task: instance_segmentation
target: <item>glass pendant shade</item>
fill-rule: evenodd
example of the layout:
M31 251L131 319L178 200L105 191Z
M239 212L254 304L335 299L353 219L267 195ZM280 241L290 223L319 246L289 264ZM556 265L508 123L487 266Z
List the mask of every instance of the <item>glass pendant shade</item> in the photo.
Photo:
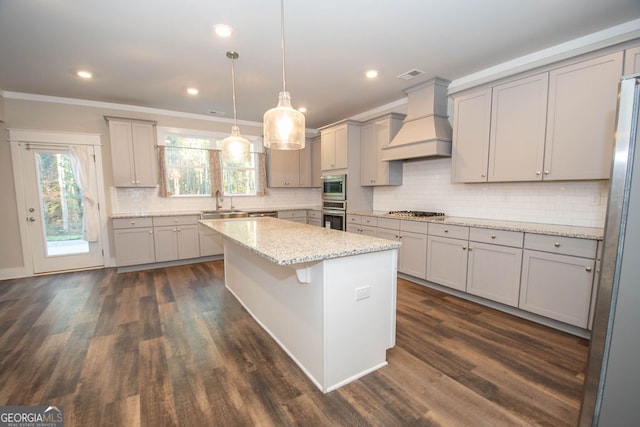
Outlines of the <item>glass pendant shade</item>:
M250 162L250 142L241 136L238 126L233 126L232 128L231 135L221 141L222 148L221 149L221 153L225 161L244 163L243 162Z
M263 121L264 131L264 146L272 149L287 150L296 150L305 148L305 116L299 111L292 108L290 96L288 92L284 91L279 93L279 101L277 106L267 111L264 115Z

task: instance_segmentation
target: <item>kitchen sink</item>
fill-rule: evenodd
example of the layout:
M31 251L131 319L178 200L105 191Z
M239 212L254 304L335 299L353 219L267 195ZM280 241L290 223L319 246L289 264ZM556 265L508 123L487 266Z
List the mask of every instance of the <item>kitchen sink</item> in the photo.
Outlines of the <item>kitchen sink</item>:
M211 211L203 211L201 214L201 219L205 220L206 219L215 219L234 218L238 218L247 217L248 213L244 211L230 210L213 210Z

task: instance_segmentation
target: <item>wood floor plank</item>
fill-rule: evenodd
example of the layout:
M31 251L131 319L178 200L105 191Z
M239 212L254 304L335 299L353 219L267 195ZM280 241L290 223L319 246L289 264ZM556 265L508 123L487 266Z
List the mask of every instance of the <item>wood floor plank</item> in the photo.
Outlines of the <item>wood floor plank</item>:
M0 405L63 404L66 426L106 425L111 426L372 426L496 426L573 425L577 419L589 341L400 279L398 283L396 346L387 352L388 365L331 393L323 394L225 288L223 261L121 274L111 269L96 270L0 282Z

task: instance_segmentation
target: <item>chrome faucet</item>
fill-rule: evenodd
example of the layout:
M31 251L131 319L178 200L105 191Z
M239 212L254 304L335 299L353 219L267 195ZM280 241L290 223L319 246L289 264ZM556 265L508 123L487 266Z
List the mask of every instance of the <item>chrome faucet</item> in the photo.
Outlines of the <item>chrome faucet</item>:
M220 191L221 190L217 190L215 195L216 199L216 210L218 210L222 207L223 197Z

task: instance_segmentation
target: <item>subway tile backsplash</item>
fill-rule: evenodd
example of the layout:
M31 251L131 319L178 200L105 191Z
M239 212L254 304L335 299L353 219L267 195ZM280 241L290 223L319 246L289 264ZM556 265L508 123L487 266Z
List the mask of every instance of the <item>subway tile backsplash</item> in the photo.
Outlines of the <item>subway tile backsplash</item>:
M546 223L593 227L604 227L608 189L608 181L547 182L512 183L456 184L451 183L451 159L434 159L405 162L403 166L403 186L377 187L374 192L374 210L396 210L401 209L414 210L441 211L450 216Z

